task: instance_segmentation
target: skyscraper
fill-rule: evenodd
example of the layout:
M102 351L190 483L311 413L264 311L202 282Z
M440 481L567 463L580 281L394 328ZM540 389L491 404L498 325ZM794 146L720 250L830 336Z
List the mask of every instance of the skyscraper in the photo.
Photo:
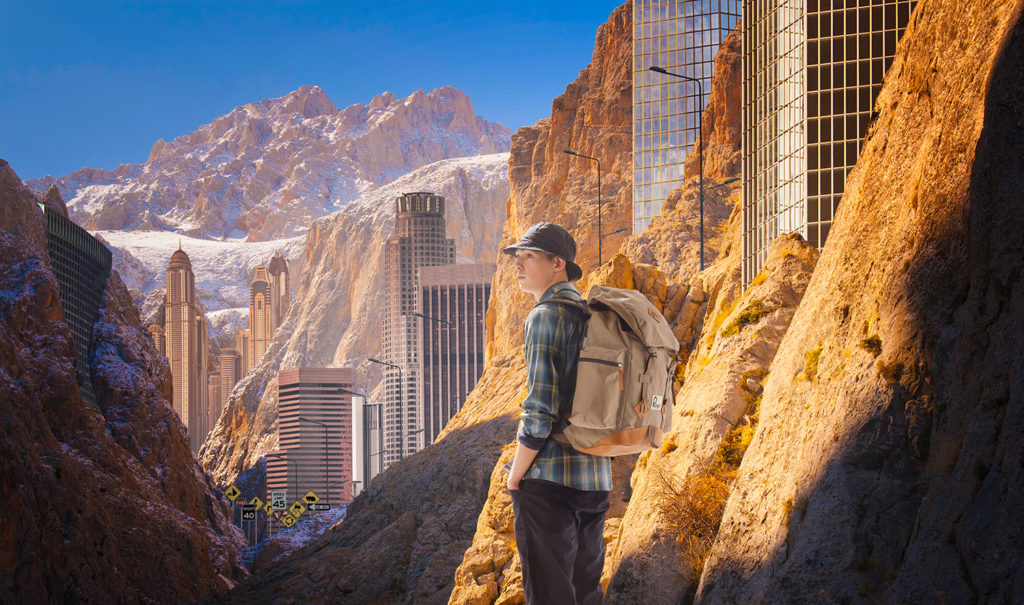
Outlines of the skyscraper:
M165 333L162 326L158 324L150 324L147 328L153 340L156 350L162 355L166 356L165 350L166 346L165 337Z
M249 354L251 367L257 366L261 361L273 337L273 333L276 328L276 316L272 308L272 292L269 274L266 266L261 265L256 268L256 274L250 284L249 329Z
M172 254L166 273L165 318L166 352L172 375L172 405L187 429L192 452L197 454L208 431L208 384L206 360L208 345L205 319L199 307L195 294L195 281L188 255L180 248Z
M911 0L744 0L742 141L743 145L742 282L745 289L761 269L770 243L781 234L799 232L812 246L823 247L849 172L857 161L884 74L893 60L896 45L908 22L915 2Z
M418 312L425 316L420 318L420 352L421 367L418 390L424 429L423 444L431 444L447 423L459 410L483 372L485 357L486 312L491 288L491 280L496 269L495 264L457 264L419 268Z
M367 403L364 397L352 396L352 421L353 497L358 496L360 492L368 487L374 478L383 468L384 439L383 434L383 403Z
M300 498L311 489L324 501L334 507L351 502L352 485L352 397L339 389L352 389L352 368L300 368L281 370L278 377L279 447L267 460L267 491L284 490ZM295 469L288 468L294 462Z
M268 266L268 271L271 288L271 306L275 329L283 323L289 307L289 276L287 264L280 251L276 251Z
M683 162L691 148L697 144L701 107L705 104L710 91L714 57L726 36L734 30L740 17L740 0L636 0L634 4L633 43L633 229L635 234L646 229L652 219L660 214L662 205L669 192L683 184ZM650 66L658 66L678 74L700 80L705 96L701 100L696 83L675 77L649 71Z
M212 430L219 418L223 408L222 403L222 385L220 372L215 371L208 374L208 405L207 434Z
M242 378L243 373L241 357L236 349L230 348L225 348L221 350L219 360L220 366L221 386L220 384L221 398L220 404L221 412L228 407L231 392L235 385Z
M87 402L98 409L96 396L93 390L89 357L92 326L98 317L100 305L110 271L112 256L110 250L85 230L60 213L40 204L46 221L47 235L47 250L55 277L59 286L59 301L75 344L77 377L81 396Z
M236 339L235 349L240 356L241 362L241 369L239 379L252 369L253 365L251 361L250 350L250 331L247 329L238 329L236 332Z
M445 238L444 197L428 192L405 193L396 199L395 235L388 240L385 249L385 309L382 360L399 368L387 367L385 371L385 468L422 447L424 429L418 398L419 362L417 352L419 348L418 335L419 318L415 316L418 286L417 271L422 267L455 263L454 240Z

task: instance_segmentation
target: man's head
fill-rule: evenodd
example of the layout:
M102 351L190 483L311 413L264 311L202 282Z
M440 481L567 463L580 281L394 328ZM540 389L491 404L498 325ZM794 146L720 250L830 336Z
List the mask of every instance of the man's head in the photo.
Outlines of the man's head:
M515 256L518 281L521 289L539 298L548 287L561 281L574 281L582 278L582 270L573 262L576 254L576 245L574 239L564 228L549 222L540 222L530 227L518 243L503 249L503 253Z

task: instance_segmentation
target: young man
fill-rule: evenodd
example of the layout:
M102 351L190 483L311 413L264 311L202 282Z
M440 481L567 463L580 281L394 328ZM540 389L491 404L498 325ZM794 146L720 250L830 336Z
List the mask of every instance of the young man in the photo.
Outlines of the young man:
M552 428L561 415L567 415L574 391L584 320L579 310L558 302L543 303L554 296L582 300L578 291L570 282L583 277L580 267L574 263L576 243L566 229L546 221L531 226L519 242L502 251L514 256L520 289L533 295L539 304L530 311L525 323L525 353L527 365L527 393L517 434L517 447L507 484L513 502L514 531L523 571L526 605L599 604L604 599L600 581L604 558L603 529L611 485L610 458L584 454L551 438Z

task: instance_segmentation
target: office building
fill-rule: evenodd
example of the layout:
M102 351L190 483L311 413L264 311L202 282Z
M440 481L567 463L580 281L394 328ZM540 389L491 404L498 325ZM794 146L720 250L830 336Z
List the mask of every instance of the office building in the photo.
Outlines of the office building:
M242 360L237 350L230 348L225 348L221 350L219 358L221 387L220 385L221 398L220 402L221 410L227 409L231 393L234 387L241 378L243 374L242 367Z
M208 432L213 430L220 416L223 409L222 402L222 385L220 372L215 371L208 374L208 417L207 422Z
M885 72L892 63L897 43L908 22L915 2L908 0L806 0L801 2L777 0L744 0L743 38L742 163L743 170L742 253L742 282L745 289L760 271L772 241L782 234L798 232L811 244L820 248L826 241L833 216L844 191L846 176L857 161Z
M97 399L93 389L89 359L89 351L92 327L98 316L103 295L110 272L112 256L110 250L85 230L59 212L40 204L46 222L47 234L47 250L55 277L58 283L60 304L74 342L76 355L75 363L80 394L85 401L98 409Z
M633 43L633 233L645 230L654 217L660 215L662 205L669 192L683 184L683 162L692 148L697 145L701 112L710 92L714 57L726 36L735 29L740 17L741 0L636 0L634 4ZM699 80L703 89L703 98L694 82L649 71L650 66L659 66L671 72Z
M147 328L154 343L156 350L162 355L166 356L165 347L166 349L166 342L164 330L159 324L150 324Z
M352 455L352 397L340 389L352 389L352 368L301 368L280 370L278 377L279 448L267 460L267 491L287 490L289 494L300 497L309 491L314 491L323 502L333 507L346 504L351 500L353 472ZM287 467L294 463L293 470Z
M383 403L367 403L364 397L352 395L353 420L352 424L353 488L353 497L357 496L370 485L373 478L383 470L384 440Z
M261 265L256 268L256 274L250 284L249 329L250 348L249 355L252 368L259 365L273 337L273 333L276 328L276 316L272 308L272 291L269 274L266 266Z
M251 362L250 349L250 331L246 329L239 329L236 331L235 344L235 349L239 354L241 362L241 372L240 376L244 376L247 372L251 370L253 366Z
M208 398L209 392L207 358L209 347L205 318L199 306L195 293L195 280L188 255L180 248L172 254L166 273L165 320L166 356L169 362L172 376L172 405L187 429L192 452L197 454L209 430L208 413Z
M418 277L419 291L417 311L422 314L420 318L420 366L418 391L424 430L423 439L426 444L432 443L447 423L459 410L483 372L485 357L486 311L496 264L457 264L420 268Z
M289 293L289 276L287 264L281 252L276 251L268 266L268 272L271 289L271 305L272 317L275 328L283 323L288 311L290 302Z
M385 249L385 308L382 361L392 365L385 367L385 467L422 448L424 443L424 428L418 398L419 362L417 353L420 345L418 337L419 318L411 314L417 310L418 271L421 267L455 264L454 240L445 238L444 197L427 192L404 193L396 199L395 235L388 240Z

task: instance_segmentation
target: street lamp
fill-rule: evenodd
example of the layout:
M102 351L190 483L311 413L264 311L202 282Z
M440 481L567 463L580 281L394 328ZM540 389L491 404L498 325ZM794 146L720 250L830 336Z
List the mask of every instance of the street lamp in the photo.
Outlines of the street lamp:
M404 458L404 445L405 437L401 435L401 429L404 428L404 411L403 402L404 380L404 374L401 366L370 357L368 361L393 368L397 369L400 375L399 396L399 425L400 429L398 432L400 436L399 443L399 459Z
M598 245L599 251L598 266L602 265L602 233L601 200L601 174L600 163L597 158L584 155L575 152L569 149L565 149L562 151L566 154L595 161L597 163L598 185Z
M328 473L329 460L328 437L328 428L326 424L322 422L299 416L298 420L320 425L324 431L324 484L327 491L326 496L327 504L330 505L330 494L327 485L329 480Z
M702 128L703 106L704 100L703 89L701 80L687 76L670 72L659 66L651 66L649 70L659 73L691 81L697 84L699 97L699 109L698 124L699 144L700 188L700 270L703 271L704 267L704 195L703 172L703 151Z

